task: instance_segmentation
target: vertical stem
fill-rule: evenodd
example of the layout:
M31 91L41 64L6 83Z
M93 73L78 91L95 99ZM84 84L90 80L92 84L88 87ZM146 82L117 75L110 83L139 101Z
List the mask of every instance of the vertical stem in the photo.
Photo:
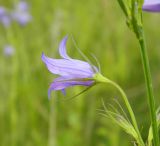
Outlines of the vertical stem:
M140 39L139 40L140 45L141 49L141 53L142 61L144 72L146 83L147 90L148 94L148 100L150 108L150 113L152 125L153 135L154 146L160 146L159 143L158 127L157 126L156 113L155 102L153 92L153 90L151 76L150 70L148 57L147 53L145 40L144 33L142 30L142 38Z

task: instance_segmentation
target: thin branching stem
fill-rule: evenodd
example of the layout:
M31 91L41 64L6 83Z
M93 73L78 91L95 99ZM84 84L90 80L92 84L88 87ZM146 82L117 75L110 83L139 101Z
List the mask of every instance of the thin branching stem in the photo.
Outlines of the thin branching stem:
M117 84L116 83L112 81L107 79L107 82L111 84L118 89L121 94L125 104L127 108L131 118L132 122L133 125L138 135L139 139L141 143L141 146L145 146L144 142L142 138L139 130L138 127L135 116L130 104L126 95L122 88Z

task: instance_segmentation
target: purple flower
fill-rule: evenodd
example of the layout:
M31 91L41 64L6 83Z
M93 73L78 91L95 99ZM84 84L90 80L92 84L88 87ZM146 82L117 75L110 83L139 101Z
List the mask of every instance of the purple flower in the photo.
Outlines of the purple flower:
M6 27L8 27L10 25L11 21L10 15L8 13L4 7L0 7L0 23L1 23Z
M145 11L156 12L160 12L160 0L145 0L143 6L142 10L143 9Z
M7 45L5 46L4 47L4 55L7 56L12 56L13 55L15 50L14 49L11 45Z
M27 5L29 4L24 1L20 1L16 6L16 9L20 11L28 11L29 6Z
M12 14L13 19L22 25L25 25L31 21L32 17L29 12L28 9L29 6L28 5L25 1L21 1L16 5L15 9Z
M59 75L60 77L57 78L52 82L48 91L48 95L50 98L50 94L52 90L60 90L64 91L66 87L67 88L71 86L81 85L82 86L92 86L95 82L94 78L93 80L94 75L98 73L98 69L94 66L91 65L87 62L86 62L79 60L70 58L67 54L66 50L66 46L67 38L69 37L65 37L61 42L59 46L59 53L62 58L63 59L56 59L50 58L44 55L44 53L42 53L42 59L43 61L46 65L48 69L51 73Z

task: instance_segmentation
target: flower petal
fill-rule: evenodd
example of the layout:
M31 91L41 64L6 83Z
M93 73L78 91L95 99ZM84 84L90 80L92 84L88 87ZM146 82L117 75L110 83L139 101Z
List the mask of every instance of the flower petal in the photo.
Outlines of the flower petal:
M145 0L144 4L143 5L143 10L147 11L156 12L160 12L160 0Z
M79 60L73 59L70 57L68 55L66 51L66 45L68 38L68 36L65 36L61 42L59 46L59 53L62 58L71 60L72 61L78 63L76 64L80 64L84 66L83 67L85 66L87 68L91 68L91 65L89 63ZM95 70L97 70L98 73L98 69L95 67L94 66Z
M60 41L59 49L59 53L62 58L67 59L72 59L67 55L66 48L66 44L68 37L69 36L65 36L61 42Z
M68 80L68 77L60 77L56 79L55 79L53 83L51 84L49 89L48 92L48 97L50 97L51 91L54 90L63 90L64 92L64 89L72 86L78 86L76 85L85 86L90 86L94 84L94 81L89 80L87 81L80 81L72 80Z
M6 27L8 27L10 25L11 21L11 20L10 16L8 12L5 8L0 6L0 23L1 23Z
M94 73L91 67L88 63L83 63L82 61L82 64L79 60L77 61L70 60L64 59L54 59L47 57L42 53L42 59L43 61L46 65L49 71L53 73L53 74L57 74L63 76L71 76L78 77L80 76L88 78L86 77L92 77Z

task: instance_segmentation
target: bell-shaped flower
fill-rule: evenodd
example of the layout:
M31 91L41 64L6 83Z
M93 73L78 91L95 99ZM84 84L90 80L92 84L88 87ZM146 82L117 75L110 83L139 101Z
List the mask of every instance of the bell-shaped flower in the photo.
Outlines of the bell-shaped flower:
M10 45L6 45L5 44L4 49L3 51L5 56L13 56L15 52L15 49Z
M12 16L13 20L17 21L19 24L24 25L25 25L31 21L32 17L30 13L29 12L29 7L28 3L27 3L24 1L20 1L16 6L15 4L15 8L13 12L12 11Z
M1 23L6 27L8 27L10 25L11 21L11 20L10 16L8 12L4 7L0 6L0 23Z
M97 67L94 66L87 62L71 58L67 55L66 48L67 37L65 37L61 42L59 46L59 53L62 58L63 59L58 59L50 58L44 55L44 52L42 55L42 59L43 61L46 65L49 71L54 74L59 75L59 77L57 78L52 82L48 91L48 95L50 98L50 94L52 90L60 90L64 91L67 88L73 86L81 85L82 86L91 86L95 84L94 75L95 75L99 72L97 68Z
M145 11L156 12L160 12L160 0L144 0L143 9Z

